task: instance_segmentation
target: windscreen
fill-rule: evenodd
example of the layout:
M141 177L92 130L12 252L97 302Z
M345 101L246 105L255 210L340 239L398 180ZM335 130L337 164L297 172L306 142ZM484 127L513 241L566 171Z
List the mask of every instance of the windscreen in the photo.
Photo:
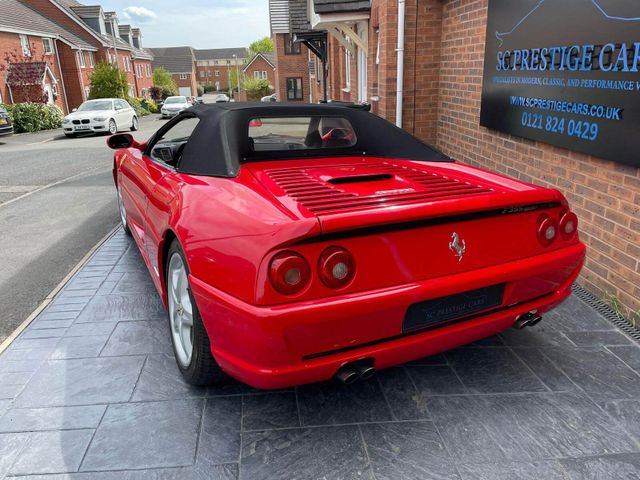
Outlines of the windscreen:
M251 119L249 123L249 134L251 147L255 152L268 151L313 150L328 148L346 148L354 146L357 141L356 134L350 122L345 117L323 116L312 116L310 117L263 117Z
M90 101L82 104L76 111L96 111L109 110L113 110L113 105L112 101Z
M180 103L187 103L186 97L170 97L165 100L165 104L169 104L176 103L176 104Z

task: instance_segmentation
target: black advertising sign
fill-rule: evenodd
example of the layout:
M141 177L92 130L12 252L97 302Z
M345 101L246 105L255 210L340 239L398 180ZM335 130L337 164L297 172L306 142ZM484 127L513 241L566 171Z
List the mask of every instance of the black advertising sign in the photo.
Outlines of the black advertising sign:
M489 7L480 123L485 127L631 165L640 166L640 0L489 0Z

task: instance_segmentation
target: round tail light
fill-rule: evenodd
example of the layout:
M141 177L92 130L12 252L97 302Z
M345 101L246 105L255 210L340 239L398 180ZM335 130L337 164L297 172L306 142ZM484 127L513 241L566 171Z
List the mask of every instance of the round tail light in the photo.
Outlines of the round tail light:
M279 292L286 295L292 295L300 292L308 284L311 275L311 271L308 263L305 258L296 252L286 251L276 255L271 261L269 269L269 278L274 288Z
M540 219L537 234L539 242L544 246L548 246L554 241L558 234L558 222L547 215L543 215Z
M578 219L576 215L572 212L566 212L562 217L560 221L560 232L564 239L570 239L576 234L578 226Z
M355 273L355 263L352 254L344 248L338 247L328 247L321 255L319 261L318 268L321 281L328 287L336 289L344 287L351 282Z

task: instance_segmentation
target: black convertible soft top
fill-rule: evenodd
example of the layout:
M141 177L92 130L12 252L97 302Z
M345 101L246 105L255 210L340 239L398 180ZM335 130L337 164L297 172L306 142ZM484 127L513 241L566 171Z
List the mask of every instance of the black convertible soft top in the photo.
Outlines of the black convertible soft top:
M368 156L425 161L452 161L449 157L385 120L354 105L337 104L255 103L239 103L232 102L193 106L181 113L176 119L195 116L200 120L184 149L179 166L181 172L199 175L236 177L242 164L247 162L278 159L320 157ZM251 119L263 117L311 117L316 116L345 118L351 123L357 138L356 144L349 147L283 151L254 151L249 136L249 123Z

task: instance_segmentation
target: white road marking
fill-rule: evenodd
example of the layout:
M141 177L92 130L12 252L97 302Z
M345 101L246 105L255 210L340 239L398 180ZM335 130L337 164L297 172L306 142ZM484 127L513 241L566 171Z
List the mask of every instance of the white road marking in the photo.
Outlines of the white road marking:
M111 168L100 167L96 167L96 168L88 170L60 180L48 184L27 192L19 196L0 204L0 208L4 207L8 205L16 202L24 198L44 190L63 183L79 178L83 176L87 176L91 174L96 173L102 170L107 171L111 170Z

